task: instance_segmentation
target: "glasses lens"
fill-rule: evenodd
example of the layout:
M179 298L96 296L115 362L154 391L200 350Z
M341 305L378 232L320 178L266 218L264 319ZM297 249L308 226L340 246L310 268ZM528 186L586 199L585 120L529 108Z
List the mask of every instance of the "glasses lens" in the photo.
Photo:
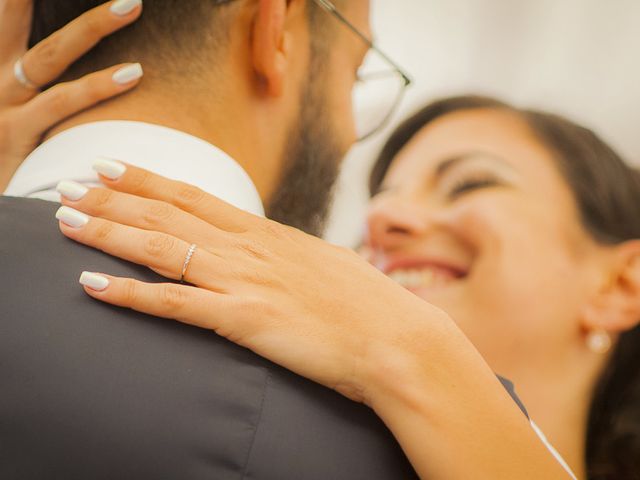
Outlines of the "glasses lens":
M368 55L359 73L359 78L353 90L353 106L358 138L362 140L379 131L389 119L399 102L405 87L405 81L399 72L392 70L376 52L372 50Z

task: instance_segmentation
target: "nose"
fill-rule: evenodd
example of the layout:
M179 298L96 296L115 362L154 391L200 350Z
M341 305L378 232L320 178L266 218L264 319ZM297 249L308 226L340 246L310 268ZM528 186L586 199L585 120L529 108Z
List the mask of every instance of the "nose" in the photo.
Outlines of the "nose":
M419 236L427 231L427 222L425 218L425 212L420 207L415 200L395 198L393 199L380 199L372 204L367 217L367 227L366 246L376 249L391 249Z

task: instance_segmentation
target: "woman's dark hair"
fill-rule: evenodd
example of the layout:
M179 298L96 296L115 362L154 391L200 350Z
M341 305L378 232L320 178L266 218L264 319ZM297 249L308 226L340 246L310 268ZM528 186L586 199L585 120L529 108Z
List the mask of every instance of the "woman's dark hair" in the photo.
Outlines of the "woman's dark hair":
M620 156L593 132L557 115L537 111L521 109L491 98L475 96L464 96L445 99L426 106L400 125L387 142L375 164L370 179L371 195L377 192L393 160L418 132L432 122L450 113L478 109L503 110L516 114L526 122L542 144L552 152L558 167L572 191L580 212L582 222L587 231L600 243L612 245L640 238L640 174L625 163ZM590 407L587 438L587 457L588 479L593 480L640 479L640 326L621 335L609 363L598 381Z

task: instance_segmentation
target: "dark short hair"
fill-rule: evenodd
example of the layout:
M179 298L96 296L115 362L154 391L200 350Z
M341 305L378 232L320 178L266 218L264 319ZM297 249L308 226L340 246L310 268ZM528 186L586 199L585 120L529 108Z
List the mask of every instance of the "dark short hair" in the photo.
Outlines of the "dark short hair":
M62 80L77 78L88 73L120 63L142 62L146 68L157 65L164 75L195 75L210 68L215 60L215 54L228 43L229 29L229 13L238 2L227 0L145 0L142 17L131 25L101 41L98 45L72 66ZM34 0L34 11L29 46L34 46L85 12L104 3L104 0ZM325 51L331 28L329 16L318 7L313 0L308 0L308 14L312 31L312 47L317 51Z
M560 116L538 111L520 109L496 99L478 96L463 96L444 99L427 105L400 125L386 143L374 166L370 179L370 192L376 194L390 166L399 153L418 132L437 119L454 112L482 109L505 110L520 116L528 125L539 140L552 154L577 203L583 225L595 240L603 244L613 245L640 238L640 174L626 164L618 154L592 131ZM594 480L639 479L640 465L640 325L632 330L622 334L609 363L598 382L590 409L587 439L588 478Z
M210 54L224 44L228 34L223 14L234 2L220 4L213 0L145 0L142 17L131 25L103 40L71 68L66 78L76 78L87 73L119 63L142 61L146 65L162 65L163 73L171 74L173 65L176 71L187 67L190 73L211 60ZM104 0L34 0L34 10L32 28L29 45L33 46L85 12L104 3Z

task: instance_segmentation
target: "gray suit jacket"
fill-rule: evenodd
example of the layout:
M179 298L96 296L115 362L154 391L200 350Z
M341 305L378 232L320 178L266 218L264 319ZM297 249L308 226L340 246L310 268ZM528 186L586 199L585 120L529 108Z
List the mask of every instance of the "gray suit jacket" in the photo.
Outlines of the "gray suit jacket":
M259 479L263 480L308 479L409 479L417 477L391 434L371 410L275 365L211 332L102 304L89 298L76 282L82 270L99 271L151 281L162 281L154 273L72 242L60 235L54 216L57 204L0 196L0 479L137 479Z

